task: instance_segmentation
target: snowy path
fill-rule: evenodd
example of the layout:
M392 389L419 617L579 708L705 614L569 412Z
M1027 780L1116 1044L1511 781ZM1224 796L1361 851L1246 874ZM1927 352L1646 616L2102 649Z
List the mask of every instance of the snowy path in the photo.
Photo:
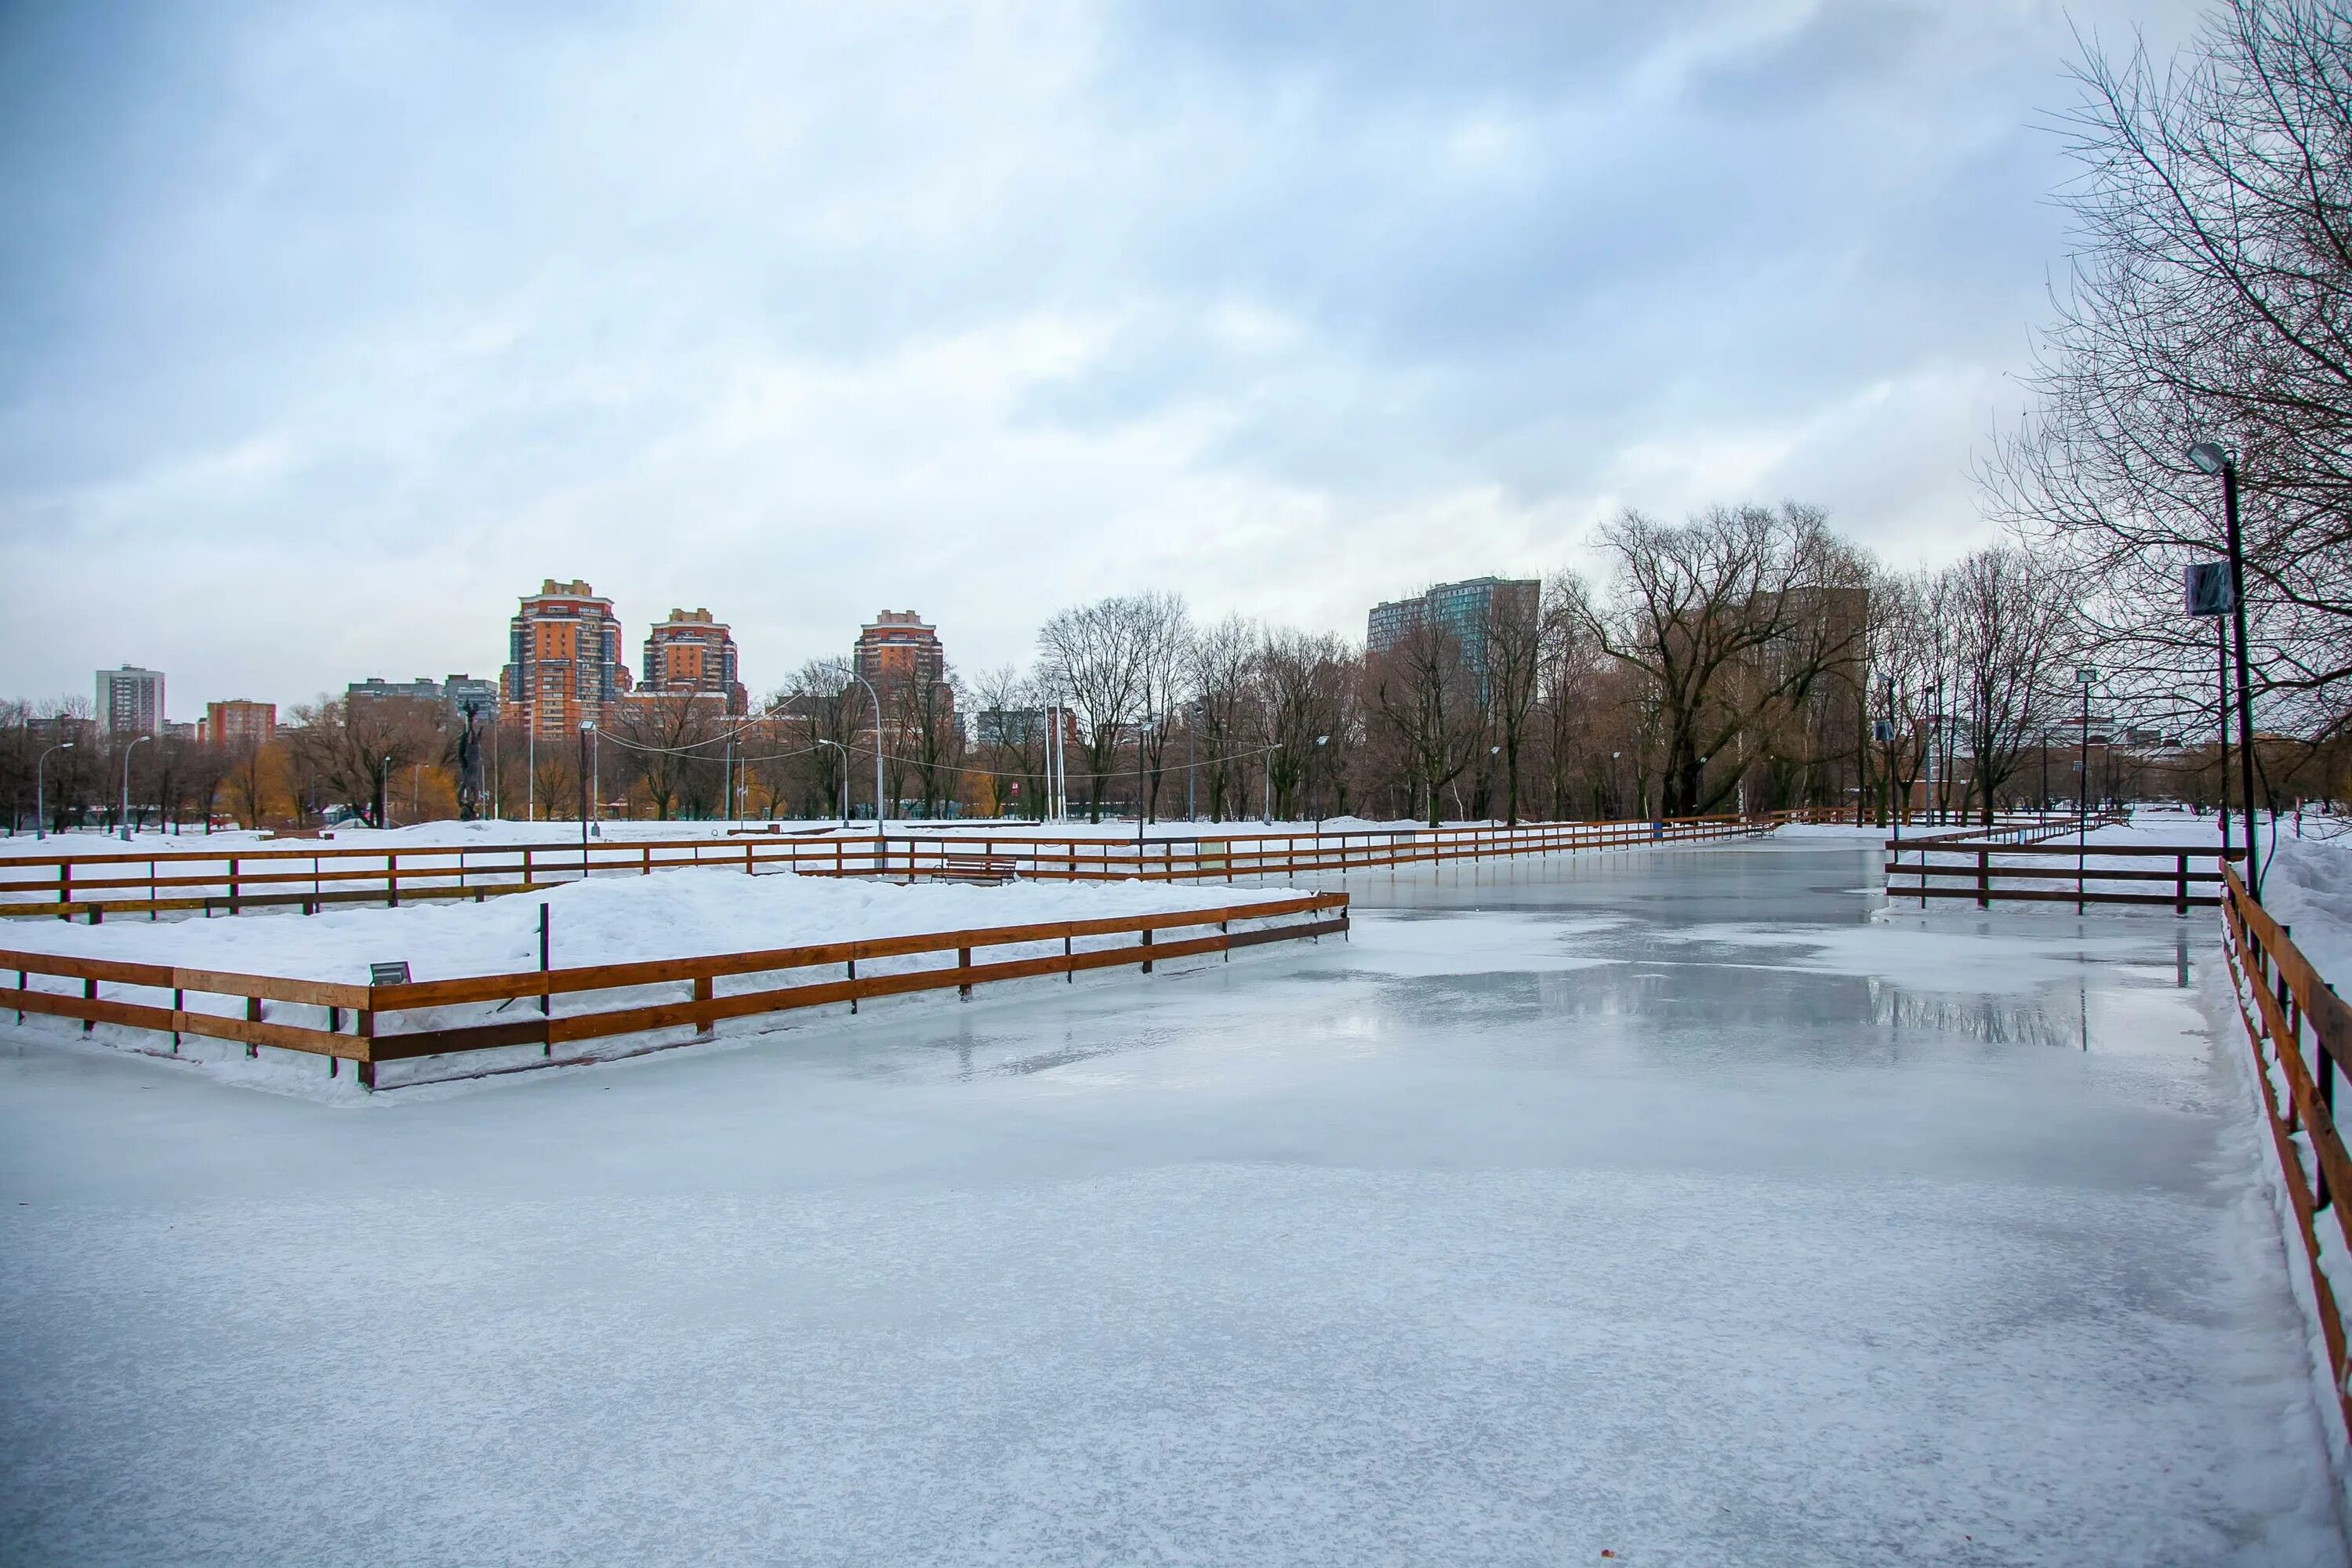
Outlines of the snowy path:
M1240 965L796 1033L784 1043L520 1079L450 1097L336 1109L206 1084L157 1064L62 1051L0 1031L0 1561L149 1563L2341 1563L2296 1317L2233 1057L2208 1038L2189 971L2214 958L2206 925L2147 915L1944 910L1866 921L1874 845L1815 840L1356 879L1356 941Z

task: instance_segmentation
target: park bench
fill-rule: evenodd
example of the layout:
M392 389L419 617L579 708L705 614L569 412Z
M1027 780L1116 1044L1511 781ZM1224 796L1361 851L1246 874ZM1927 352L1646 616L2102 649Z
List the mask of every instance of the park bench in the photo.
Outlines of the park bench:
M1019 868L1016 861L1010 858L982 853L950 851L945 857L937 876L943 879L976 882L999 883L1017 879Z

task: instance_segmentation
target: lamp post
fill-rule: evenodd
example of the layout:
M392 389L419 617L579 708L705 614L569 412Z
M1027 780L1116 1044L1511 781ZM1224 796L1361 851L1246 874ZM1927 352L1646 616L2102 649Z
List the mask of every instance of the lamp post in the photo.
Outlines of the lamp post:
M1153 721L1153 716L1147 710L1139 720L1136 731L1138 754L1137 841L1138 872L1139 877L1143 865L1147 808L1146 738L1148 730Z
M1274 802L1271 781L1271 759L1274 752L1282 748L1282 742L1276 741L1271 742L1265 750L1264 759L1265 773L1264 814L1264 825L1271 826L1274 821Z
M2084 885L2087 837L2087 811L2090 777L2088 771L2088 754L2091 694L2101 677L2096 667L2084 666L2076 668L2076 679L2083 691L2083 710L2080 759L2078 769L2078 915L2084 905Z
M74 742L56 742L41 752L37 762L37 840L47 838L45 803L44 771L47 755L56 751L74 749Z
M121 837L124 842L131 842L132 837L129 806L129 780L131 756L137 745L151 741L154 738L152 734L142 734L135 738L124 748L120 802L121 826Z
M884 817L883 795L882 718L878 697L870 682L864 677L852 670L851 678L866 689L875 714L875 742L874 752L875 770L874 791L875 813L877 837L881 835ZM845 826L846 822L847 789L845 782ZM845 748L845 782L847 755Z
M2201 472L2222 479L2230 595L2229 609L2235 654L2241 781L2243 802L2247 889L2259 900L2261 868L2255 850L2253 733L2252 724L2250 668L2245 619L2242 547L2239 518L2237 469L2231 456L2216 443L2200 441L2189 448L2188 457Z
M412 764L412 820L421 820L421 763Z
M388 826L388 771L391 756L387 754L380 758L378 787L375 803L375 826L380 830Z
M583 853L583 879L587 879L589 868L590 738L594 727L593 721L583 721L579 730L580 756L579 762L581 836Z
M1316 804L1314 790L1315 763L1331 738L1328 733L1315 737L1314 749L1309 752L1307 773L1307 796L1310 810L1315 810L1316 832L1319 840L1322 818Z

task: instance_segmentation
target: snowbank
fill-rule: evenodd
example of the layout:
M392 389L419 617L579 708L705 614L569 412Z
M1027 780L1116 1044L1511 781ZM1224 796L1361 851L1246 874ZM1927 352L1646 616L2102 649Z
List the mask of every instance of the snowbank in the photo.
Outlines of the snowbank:
M2279 838L2273 858L2265 834L2265 872L2262 898L2268 913L2292 928L2291 938L2325 979L2341 993L2352 984L2352 839Z

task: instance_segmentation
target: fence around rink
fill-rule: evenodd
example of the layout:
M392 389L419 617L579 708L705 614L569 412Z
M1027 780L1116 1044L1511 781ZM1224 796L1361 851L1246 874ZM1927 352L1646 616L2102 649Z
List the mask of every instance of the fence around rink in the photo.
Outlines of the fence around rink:
M2288 927L2277 921L2251 896L2233 868L2222 870L2225 942L2238 1007L2252 1049L2264 1113L2308 1268L2312 1296L2340 1413L2352 1434L2352 1373L2339 1304L2321 1261L2326 1251L2342 1258L2347 1240L2341 1205L2352 1196L2352 1163L2332 1118L2341 1065L2352 1057L2352 1010L2295 946ZM2323 1248L2323 1226L2336 1230Z
M2169 907L2178 914L2221 902L2223 860L2242 858L2242 850L2209 845L2096 844L2062 841L2066 829L2020 828L1993 833L1976 832L1887 840L1885 887L1890 903L1898 900L1969 899L1984 909L1996 901L2032 901L2074 904L2078 910L2093 904Z
M723 837L554 844L150 850L0 855L0 916L70 918L168 912L225 914L297 906L308 914L334 904L484 898L529 891L579 879L692 868L887 878L1214 881L1737 837L1770 831L1773 819L1711 816L1664 820L1532 823L1511 827L1367 828L1322 832L1230 830L1148 838L950 830L892 834L838 830L740 832Z
M1320 892L1210 909L877 938L811 946L368 985L0 950L0 972L16 971L16 989L0 997L0 1009L81 1020L86 1033L100 1022L168 1036L175 1053L185 1035L244 1043L250 1057L263 1045L326 1058L331 1076L351 1060L362 1085L373 1089L378 1063L536 1044L551 1060L558 1045L685 1026L704 1039L724 1020L866 999L954 986L967 998L976 984L1134 964L1150 973L1157 962L1348 931L1348 895ZM720 981L836 966L843 977L721 993ZM535 1010L512 1018L416 1021L426 1011L530 1003ZM872 962L953 952L955 963L874 973ZM974 963L975 951L1055 944L1050 951ZM611 1005L558 1012L558 996L590 996ZM1159 932L1214 926L1214 931L1160 942ZM682 986L686 995L648 1000L646 988ZM1133 943L1079 946L1127 935Z

